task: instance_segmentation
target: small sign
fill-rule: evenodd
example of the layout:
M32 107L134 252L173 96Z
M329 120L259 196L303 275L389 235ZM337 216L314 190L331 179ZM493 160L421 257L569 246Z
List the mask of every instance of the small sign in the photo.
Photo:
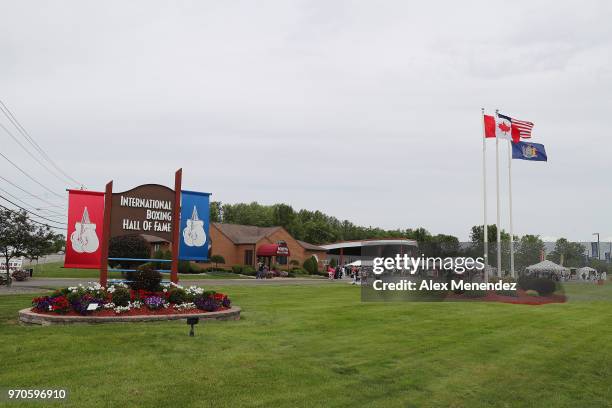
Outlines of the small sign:
M100 304L94 303L90 303L87 308L87 311L94 311L98 309L99 305Z

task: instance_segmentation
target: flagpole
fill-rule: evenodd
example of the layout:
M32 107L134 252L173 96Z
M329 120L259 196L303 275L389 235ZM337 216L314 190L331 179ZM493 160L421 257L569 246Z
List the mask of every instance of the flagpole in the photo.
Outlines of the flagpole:
M484 279L485 283L488 283L488 238L487 215L487 203L486 180L486 132L484 120L485 112L484 108L481 108L482 115L483 133L483 147L482 151L483 155L483 161L482 165L483 175L483 229L484 239L483 237L484 247L484 262L485 266L484 275Z
M514 279L515 275L514 252L513 229L512 206L512 145L513 141L509 141L508 148L508 172L509 194L509 219L510 241L510 267L511 275Z
M501 277L501 234L500 211L500 186L499 163L499 138L497 135L496 138L496 200L497 214L496 225L497 235L496 239L497 243L497 273L498 277ZM496 122L498 118L498 110L496 110Z

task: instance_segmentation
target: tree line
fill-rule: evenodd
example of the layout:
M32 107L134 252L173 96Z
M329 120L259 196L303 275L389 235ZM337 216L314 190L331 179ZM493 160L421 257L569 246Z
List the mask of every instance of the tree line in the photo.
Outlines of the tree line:
M231 204L213 201L210 206L210 218L212 222L221 222L234 224L253 225L262 227L283 226L294 238L314 244L324 244L338 241L391 238L413 239L429 247L435 247L436 252L450 255L464 251L457 236L445 234L431 234L426 228L387 229L359 226L347 220L342 220L319 211L295 210L290 205L284 204L263 205L256 202ZM548 260L569 267L576 267L588 264L600 270L607 270L610 264L594 259L587 259L585 255L586 250L582 244L561 238L556 241L554 250L546 255ZM519 271L540 261L545 245L539 235L514 236L515 256L515 268ZM484 239L484 225L474 225L470 232L470 243L473 244L472 249L482 246ZM487 235L490 246L490 262L494 266L496 258L495 247L497 231L496 224L488 225ZM500 233L502 244L502 265L509 265L509 252L510 234L502 229Z

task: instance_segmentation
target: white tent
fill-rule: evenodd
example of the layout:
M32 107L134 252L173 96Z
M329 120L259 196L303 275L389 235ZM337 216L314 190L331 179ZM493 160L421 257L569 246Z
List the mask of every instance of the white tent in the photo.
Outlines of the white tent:
M593 268L586 266L581 268L577 269L576 274L577 279L582 280L586 280L590 278L592 276L597 276L597 270Z
M530 273L540 274L544 273L548 273L558 275L565 275L569 274L569 268L564 267L553 262L548 260L543 261L533 265L526 267L526 270Z

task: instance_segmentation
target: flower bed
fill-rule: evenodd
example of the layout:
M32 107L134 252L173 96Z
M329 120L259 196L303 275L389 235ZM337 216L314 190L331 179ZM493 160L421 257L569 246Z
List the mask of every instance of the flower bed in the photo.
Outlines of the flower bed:
M120 283L110 285L106 288L97 283L91 283L86 286L81 285L61 289L50 295L33 299L31 311L39 314L77 316L113 316L124 315L131 316L197 314L227 310L231 308L231 302L227 295L213 291L206 291L202 288L194 286L185 288L176 284L162 285L156 291L138 290L130 289L127 285Z

